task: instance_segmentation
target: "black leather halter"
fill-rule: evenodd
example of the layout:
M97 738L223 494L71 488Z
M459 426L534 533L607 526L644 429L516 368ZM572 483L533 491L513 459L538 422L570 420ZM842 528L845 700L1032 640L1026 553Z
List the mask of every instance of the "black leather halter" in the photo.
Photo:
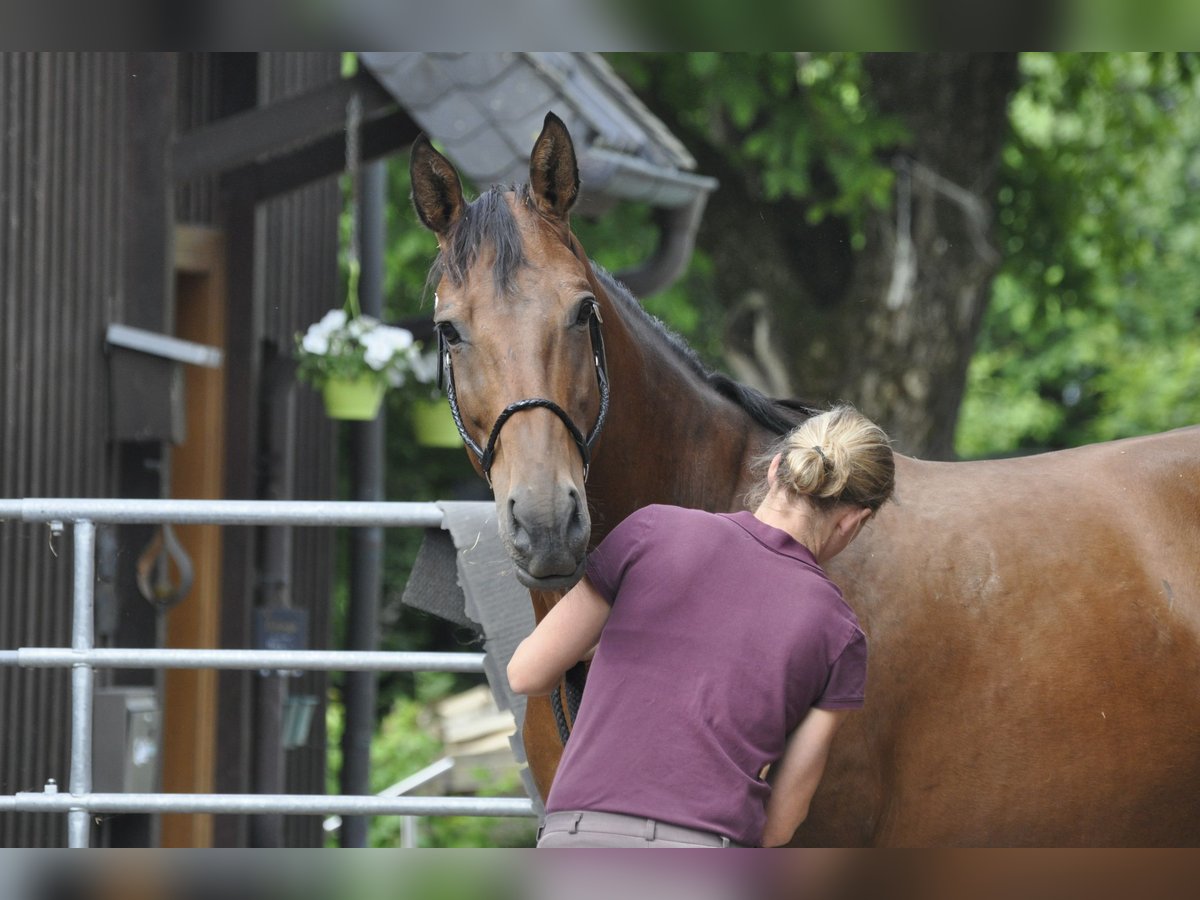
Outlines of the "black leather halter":
M518 412L536 408L545 408L553 413L564 423L581 454L585 481L589 472L591 451L601 432L609 408L609 385L602 333L600 326L602 322L598 305L592 300L589 324L589 331L597 380L600 391L600 407L596 422L589 434L585 437L566 411L553 401L545 398L527 398L511 402L500 414L493 425L485 446L481 447L470 435L464 425L459 407L446 331L438 326L438 380L445 390L454 422L465 444L479 460L485 478L491 485L490 472L494 459L496 441L505 423Z

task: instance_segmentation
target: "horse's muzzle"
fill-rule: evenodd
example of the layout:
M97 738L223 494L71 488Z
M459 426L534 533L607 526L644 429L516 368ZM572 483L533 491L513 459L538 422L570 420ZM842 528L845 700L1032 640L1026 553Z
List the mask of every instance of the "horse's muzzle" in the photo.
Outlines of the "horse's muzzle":
M548 494L520 488L510 493L504 503L502 535L515 565L518 578L527 588L543 590L562 590L573 586L583 575L591 523L579 492L571 485L564 485Z
M523 586L531 590L548 591L566 591L575 585L583 576L586 566L586 557L580 561L572 574L568 575L553 575L541 577L533 575L518 562L515 567L517 578Z

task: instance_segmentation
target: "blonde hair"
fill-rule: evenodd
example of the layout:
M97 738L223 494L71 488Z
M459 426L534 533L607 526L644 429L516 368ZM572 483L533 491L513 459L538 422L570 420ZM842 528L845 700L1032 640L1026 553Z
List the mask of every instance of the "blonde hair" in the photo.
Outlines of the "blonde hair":
M775 482L793 495L807 498L821 508L844 504L869 508L874 513L891 497L894 487L894 458L888 437L882 429L849 405L838 405L805 421L790 432L772 449L766 459L768 463L777 454L782 456ZM765 483L760 491L764 496L767 489Z

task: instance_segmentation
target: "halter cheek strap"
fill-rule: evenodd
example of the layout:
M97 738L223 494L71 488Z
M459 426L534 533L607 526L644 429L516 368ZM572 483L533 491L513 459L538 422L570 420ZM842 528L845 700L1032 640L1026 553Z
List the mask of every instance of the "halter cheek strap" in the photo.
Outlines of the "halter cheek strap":
M480 446L469 434L463 423L456 390L449 347L444 330L438 328L438 379L444 386L454 422L465 445L477 456L486 481L491 485L490 473L494 460L496 442L505 423L516 413L535 408L547 409L556 415L567 428L581 455L585 481L589 472L591 451L601 431L607 415L609 403L609 387L599 307L593 302L589 324L589 332L597 381L600 391L600 407L596 422L586 438L564 409L552 400L541 398L526 398L510 403L500 414L493 425L485 446Z

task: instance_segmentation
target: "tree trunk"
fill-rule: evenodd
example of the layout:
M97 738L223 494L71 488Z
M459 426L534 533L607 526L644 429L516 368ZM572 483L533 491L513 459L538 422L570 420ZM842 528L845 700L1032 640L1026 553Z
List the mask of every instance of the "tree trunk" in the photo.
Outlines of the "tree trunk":
M697 242L714 260L717 296L727 311L725 342L730 369L742 380L776 396L794 396L819 404L840 400L851 402L886 428L901 452L929 458L950 459L966 371L1000 257L992 242L995 183L1007 130L1007 100L1017 81L1016 54L878 54L865 58L873 101L880 112L900 118L912 137L890 157L895 176L892 207L866 212L864 247L852 251L849 224L831 217L816 226L806 224L804 204L793 201L769 203L758 193L754 173L733 169L726 156L694 132L687 132L702 171L718 176L722 185L710 201Z

